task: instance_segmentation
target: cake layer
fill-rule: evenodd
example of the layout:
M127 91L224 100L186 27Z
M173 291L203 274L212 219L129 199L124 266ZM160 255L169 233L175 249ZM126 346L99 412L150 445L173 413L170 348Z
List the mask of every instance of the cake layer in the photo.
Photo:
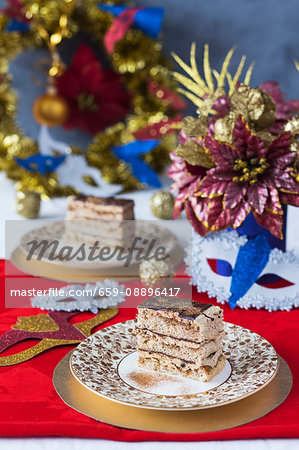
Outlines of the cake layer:
M223 331L222 315L219 315L220 308L217 308L217 315L198 317L190 320L179 315L179 312L175 311L156 310L138 307L137 326L138 328L145 329L161 334L178 338L187 339L199 343L216 339L219 334Z
M101 247L107 247L111 248L111 252L116 246L127 249L129 247L124 245L124 240L110 238L99 236L91 236L93 235L75 233L67 232L69 233L64 233L63 238L63 245L68 245L77 248L84 243L88 246L92 247L96 244Z
M70 225L70 221L65 221L65 228L64 235L65 239L70 241L74 241L78 243L93 243L97 241L103 245L115 245L126 246L126 249L130 247L135 239L134 228L130 226L126 227L119 226L118 228L114 228L110 230L102 227L102 221L99 221L98 228L94 227L90 227L86 225L87 221L82 224L80 220L78 225L72 224L77 221L72 221Z
M196 342L174 338L155 333L148 330L141 330L137 328L137 342L138 348L153 353L157 352L166 355L194 362L197 367L204 365L208 365L212 367L216 365L219 356L222 351L222 333L219 334L215 340L212 340L202 344Z
M212 320L216 318L222 318L222 310L220 307L209 304L197 302L193 301L193 300L170 296L155 296L145 299L138 307L138 311L144 308L153 310L154 311L166 311L173 312L177 313L179 317L192 321L200 322L204 322L208 319Z
M115 198L116 197L100 198L80 195L78 196L73 196L69 197L67 219L81 218L84 219L93 219L104 218L107 220L134 220L134 203L132 200Z
M216 365L213 368L209 366L202 366L196 369L193 364L174 358L170 358L160 354L150 354L146 352L139 351L138 366L146 370L154 371L192 378L202 382L206 382L210 380L222 370L225 366L226 359L221 353Z

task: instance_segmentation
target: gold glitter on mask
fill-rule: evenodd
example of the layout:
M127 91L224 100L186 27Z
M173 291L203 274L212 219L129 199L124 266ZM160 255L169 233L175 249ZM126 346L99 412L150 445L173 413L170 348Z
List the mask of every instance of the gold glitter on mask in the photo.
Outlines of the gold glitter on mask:
M100 310L98 314L88 320L74 324L69 323L67 319L81 313L74 312L54 311L47 314L42 313L35 316L23 317L19 317L16 324L8 331L0 337L2 352L21 340L30 339L35 339L40 341L35 345L18 353L8 356L0 357L0 367L14 365L24 362L49 349L57 346L78 344L92 333L93 328L109 320L117 315L118 310L115 306L107 309Z
M19 317L16 323L11 329L16 329L26 331L36 331L40 332L47 331L55 331L59 329L58 325L48 316L44 314L38 314L37 316Z

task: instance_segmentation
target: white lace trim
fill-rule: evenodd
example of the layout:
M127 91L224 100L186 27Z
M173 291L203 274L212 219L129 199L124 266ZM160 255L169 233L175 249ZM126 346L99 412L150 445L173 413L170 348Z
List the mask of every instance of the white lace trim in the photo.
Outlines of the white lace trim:
M72 311L76 310L81 311L90 311L97 314L98 309L105 309L119 304L125 301L125 286L121 285L113 280L106 279L102 282L96 282L95 284L77 285L70 285L62 287L58 290L57 295L51 293L41 296L32 297L31 300L32 307L46 310L65 311ZM98 295L101 295L102 292L109 293L109 289L111 289L111 294L99 299L94 298ZM70 298L74 298L74 301L62 301ZM113 289L116 291L116 295L113 295ZM77 291L77 295L72 294Z

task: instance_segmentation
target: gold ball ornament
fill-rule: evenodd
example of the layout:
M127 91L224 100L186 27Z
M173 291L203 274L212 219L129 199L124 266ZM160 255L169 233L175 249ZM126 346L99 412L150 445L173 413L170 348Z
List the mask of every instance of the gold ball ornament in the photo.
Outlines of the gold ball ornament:
M40 210L41 196L36 192L26 189L17 190L15 204L16 212L22 216L29 219L37 218L39 214Z
M148 287L152 287L159 281L166 282L174 277L174 270L171 263L167 262L164 260L158 260L152 259L150 260L145 260L140 263L139 268L139 275L142 282Z
M36 99L33 105L33 114L37 122L42 125L46 125L52 127L60 125L66 121L69 115L69 108L68 104L64 98L58 94L46 93Z
M154 194L151 199L150 204L150 208L153 213L157 218L165 220L169 220L173 218L174 202L174 198L172 194L171 193L167 191L161 190Z

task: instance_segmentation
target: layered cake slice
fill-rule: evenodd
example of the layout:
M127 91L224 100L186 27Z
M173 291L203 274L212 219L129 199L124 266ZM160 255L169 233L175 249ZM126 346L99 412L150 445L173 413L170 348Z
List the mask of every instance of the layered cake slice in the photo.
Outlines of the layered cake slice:
M134 220L134 200L122 199L114 197L109 197L103 198L91 196L77 195L79 196L71 196L68 198L67 215L66 219L80 219L95 220L99 219L108 220Z
M222 309L214 305L195 302L191 300L172 297L157 296L149 298L139 305L135 330L137 336L138 358L138 364L141 368L189 377L205 382L210 380L225 367L225 358L222 352L223 322Z
M69 197L65 225L64 240L70 242L85 242L92 245L96 241L102 244L113 246L122 245L131 241L134 235L135 228L132 221L134 218L134 200L122 199L111 197L103 198L79 195Z

